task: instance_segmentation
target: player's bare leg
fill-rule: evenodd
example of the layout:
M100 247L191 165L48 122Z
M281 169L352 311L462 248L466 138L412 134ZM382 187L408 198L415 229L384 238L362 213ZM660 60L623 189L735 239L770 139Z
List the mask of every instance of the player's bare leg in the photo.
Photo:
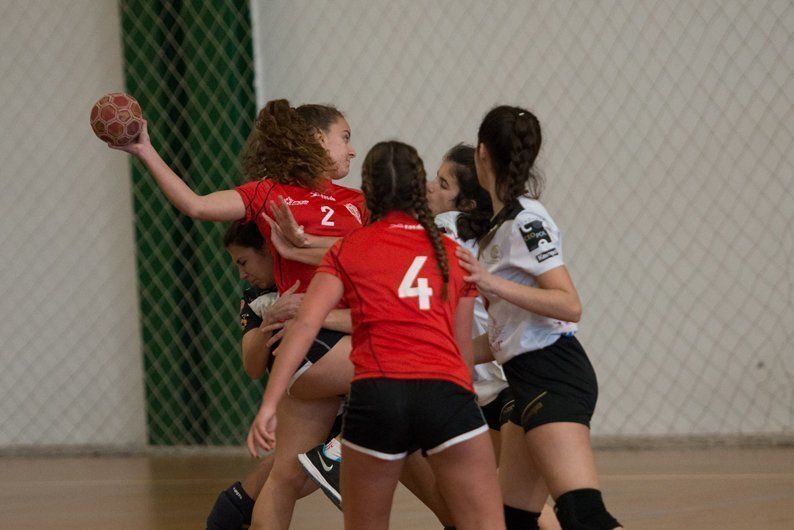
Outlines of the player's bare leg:
M303 399L317 399L332 396L344 395L348 393L353 375L353 366L349 359L351 348L351 338L347 336L341 339L320 359L309 368L291 387L289 392L292 396Z
M582 424L570 422L556 422L539 426L526 433L525 439L536 468L546 479L546 484L553 498L557 499L563 493L584 489L600 490L594 457L590 441L590 429Z
M389 461L377 458L343 445L343 463L341 477L342 496L344 500L344 521L346 530L374 530L387 529L395 490L405 459Z
M439 487L452 515L457 530L494 530L505 528L501 494L499 488L492 443L489 436L483 433L469 440L456 444L428 457L430 464L434 471Z
M277 417L279 423L273 468L256 501L251 528L272 530L289 528L295 503L307 486L314 486L302 469L296 456L310 449L323 441L327 435L339 408L339 398L333 398L322 400L299 400L286 395L279 405Z
M433 471L428 461L419 451L415 451L406 458L402 473L399 481L435 514L442 526L453 526L453 521L446 502L441 494Z

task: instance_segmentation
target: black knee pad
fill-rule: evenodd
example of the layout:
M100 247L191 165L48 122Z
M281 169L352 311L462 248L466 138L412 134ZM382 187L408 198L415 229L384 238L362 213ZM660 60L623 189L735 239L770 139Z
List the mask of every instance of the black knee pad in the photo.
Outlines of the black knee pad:
M512 507L507 505L503 505L506 527L507 530L539 530L538 521L541 514L537 512L533 512Z
M239 530L251 523L254 502L243 489L240 482L237 482L220 493L217 498L207 519L206 526L207 530Z
M556 501L555 512L558 520L563 530L611 530L622 525L605 509L600 490L593 489L580 489L567 492L559 496Z

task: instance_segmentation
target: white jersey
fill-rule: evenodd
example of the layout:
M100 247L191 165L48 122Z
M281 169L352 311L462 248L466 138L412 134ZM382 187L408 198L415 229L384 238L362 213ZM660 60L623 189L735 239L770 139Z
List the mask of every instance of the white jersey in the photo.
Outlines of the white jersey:
M478 399L478 404L482 407L493 401L503 389L508 386L502 369L496 362L490 362L474 366L474 378L473 383ZM463 241L458 237L456 221L461 212L451 211L439 214L435 218L435 223L443 233L477 255L478 248L475 240ZM473 336L477 337L487 332L488 315L482 299L479 295L475 301L473 325Z
M519 206L509 211L500 212L499 217L505 220L485 240L488 244L482 249L479 259L489 272L516 283L536 287L535 277L563 265L562 246L560 231L542 204L523 195L519 200ZM488 298L488 330L489 340L495 359L503 364L517 355L543 348L552 344L562 335L574 333L577 329L576 324L541 316L522 309L498 297Z

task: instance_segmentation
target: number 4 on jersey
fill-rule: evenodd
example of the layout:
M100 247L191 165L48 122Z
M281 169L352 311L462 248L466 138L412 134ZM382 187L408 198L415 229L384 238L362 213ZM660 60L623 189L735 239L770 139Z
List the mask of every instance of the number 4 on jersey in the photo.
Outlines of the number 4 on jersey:
M433 289L429 287L428 278L417 278L417 277L428 256L417 256L412 263L402 280L398 290L398 294L399 298L404 298L419 297L419 310L430 310L430 297L433 293ZM412 285L416 282L416 288Z

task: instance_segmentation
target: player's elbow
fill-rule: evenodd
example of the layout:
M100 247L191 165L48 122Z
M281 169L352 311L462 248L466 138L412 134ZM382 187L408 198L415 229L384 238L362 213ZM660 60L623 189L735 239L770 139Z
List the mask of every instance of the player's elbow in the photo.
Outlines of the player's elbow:
M210 217L210 213L204 200L204 197L196 195L179 208L180 212L193 219L205 221L213 220Z
M567 307L568 316L565 320L575 323L579 322L581 318L582 314L582 306L578 299L570 303L568 309Z

